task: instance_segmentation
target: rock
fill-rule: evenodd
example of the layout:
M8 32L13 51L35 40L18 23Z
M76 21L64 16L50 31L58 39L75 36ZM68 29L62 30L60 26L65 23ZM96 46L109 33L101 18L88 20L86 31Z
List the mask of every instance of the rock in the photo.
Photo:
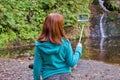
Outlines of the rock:
M16 59L20 57L20 55L18 54L14 54L14 58Z
M116 66L114 65L108 64L101 62L90 60L80 60L77 65L76 69L71 72L71 74L72 80L120 80L120 66ZM33 80L33 60L28 60L28 58L23 59L23 58L16 59L4 58L0 58L0 80Z
M24 53L24 57L30 57L30 54L28 53Z
M32 55L31 57L27 58L30 60L33 60L34 59Z
M31 64L29 64L29 68L32 69L33 69L33 63Z
M112 11L116 11L120 12L120 1L118 0L105 0L103 5L109 10Z

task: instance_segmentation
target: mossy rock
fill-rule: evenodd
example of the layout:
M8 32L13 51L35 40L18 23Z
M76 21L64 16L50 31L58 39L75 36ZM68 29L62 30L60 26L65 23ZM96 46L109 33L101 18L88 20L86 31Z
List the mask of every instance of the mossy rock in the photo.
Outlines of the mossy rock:
M104 3L104 7L105 5L107 9L111 11L118 11L120 14L120 1L118 0L105 0Z

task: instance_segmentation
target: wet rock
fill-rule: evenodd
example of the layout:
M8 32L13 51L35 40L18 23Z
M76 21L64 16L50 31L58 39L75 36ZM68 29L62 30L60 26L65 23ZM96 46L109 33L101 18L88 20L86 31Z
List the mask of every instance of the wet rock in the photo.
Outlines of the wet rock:
M118 0L105 0L103 5L109 10L112 11L116 11L120 12L120 1Z

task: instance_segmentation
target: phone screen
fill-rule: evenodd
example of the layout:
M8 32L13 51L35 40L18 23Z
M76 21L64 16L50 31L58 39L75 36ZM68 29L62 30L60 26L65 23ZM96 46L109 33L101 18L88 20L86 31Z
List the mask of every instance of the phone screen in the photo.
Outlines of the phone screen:
M80 14L78 17L78 21L88 21L88 15L86 14Z

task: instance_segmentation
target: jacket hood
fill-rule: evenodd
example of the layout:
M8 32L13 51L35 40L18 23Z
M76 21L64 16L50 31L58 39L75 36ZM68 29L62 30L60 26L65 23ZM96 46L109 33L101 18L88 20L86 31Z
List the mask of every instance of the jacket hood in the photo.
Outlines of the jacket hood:
M36 41L35 44L40 50L41 51L46 54L54 54L58 53L58 52L60 49L60 44L53 44L49 42L44 42ZM58 45L59 45L59 46L58 47Z

